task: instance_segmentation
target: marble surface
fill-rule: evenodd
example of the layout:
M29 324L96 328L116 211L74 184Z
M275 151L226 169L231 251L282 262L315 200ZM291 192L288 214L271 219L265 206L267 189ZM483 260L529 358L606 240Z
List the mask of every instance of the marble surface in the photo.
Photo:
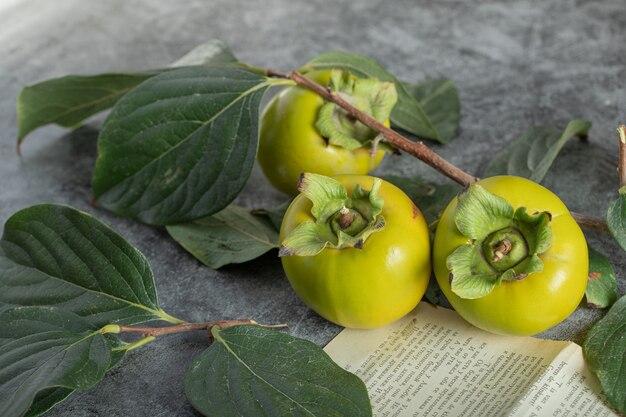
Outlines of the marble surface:
M341 330L307 309L292 292L274 252L245 264L214 270L204 267L169 238L163 229L143 225L91 206L90 180L96 154L97 131L105 115L96 116L75 132L53 126L38 129L25 140L20 158L14 153L17 133L15 102L21 86L63 75L162 68L207 39L220 38L227 42L240 59L251 64L288 70L296 67L322 51L340 49L360 52L378 59L402 79L417 81L432 77L448 77L456 81L462 100L461 135L447 147L435 146L447 159L470 172L480 174L495 152L532 125L564 126L571 118L585 118L594 122L588 142L572 141L565 147L543 184L557 192L571 209L600 217L617 191L617 153L615 128L626 112L626 54L626 5L623 0L581 1L381 1L270 0L261 2L230 0L173 2L164 1L3 0L0 8L0 223L16 211L40 202L64 203L88 211L112 227L146 254L153 268L163 309L190 322L250 317L264 323L288 322L292 334L323 345ZM189 364L207 345L205 334L184 334L165 338L133 352L94 389L75 395L50 412L49 416L197 416L185 398L182 379ZM272 189L257 167L237 202L248 207L268 207L286 200L284 196ZM580 308L566 321L539 337L582 341L587 330L604 313ZM410 156L388 158L378 172L420 177L439 182L447 180ZM603 234L586 233L591 245L611 257L618 275L620 295L626 291L626 258L613 241Z

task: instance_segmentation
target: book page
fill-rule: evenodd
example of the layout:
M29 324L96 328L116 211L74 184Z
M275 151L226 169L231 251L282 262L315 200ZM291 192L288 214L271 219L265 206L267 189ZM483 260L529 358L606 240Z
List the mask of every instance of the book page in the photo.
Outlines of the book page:
M325 351L341 366L359 376L367 386L375 416L431 416L435 417L468 416L610 416L614 415L601 396L598 382L585 365L580 347L573 343L522 337L500 336L483 331L467 323L454 311L421 302L414 311L402 319L383 328L371 330L345 329L325 347Z

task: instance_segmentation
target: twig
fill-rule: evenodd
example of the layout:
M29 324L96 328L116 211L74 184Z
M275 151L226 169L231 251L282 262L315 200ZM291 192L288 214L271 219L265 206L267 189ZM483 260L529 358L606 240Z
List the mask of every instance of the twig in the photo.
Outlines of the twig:
M336 104L352 114L355 118L381 135L386 142L414 156L461 185L467 186L475 182L479 179L467 173L449 162L432 150L422 142L413 142L391 129L387 127L368 114L356 108L329 88L324 87L305 77L297 71L285 73L269 69L266 72L267 76L288 79L315 92L322 97ZM577 213L571 212L574 218L581 227L591 230L607 232L608 228L605 220ZM626 127L622 125L618 130L620 134L620 174L622 182L622 186L626 185Z
M608 226L606 220L602 219L575 212L570 212L575 221L583 228L594 231L604 232L608 232Z
M626 186L626 125L621 125L617 128L619 135L619 160L618 169L620 181L620 187Z
M389 128L368 114L360 110L352 105L331 89L326 88L307 78L298 72L294 71L287 73L283 73L272 70L268 70L266 75L270 76L289 79L315 92L324 98L336 104L346 110L362 123L382 135L385 141L393 146L406 152L414 156L454 181L464 186L474 183L479 179L463 171L446 160L427 146L422 141L414 142L406 138L395 131Z
M264 328L276 329L277 328L285 328L288 326L284 324L274 325L265 325L259 324L253 320L245 319L239 320L231 320L202 323L184 323L176 325L163 327L145 327L123 326L119 326L120 332L135 332L144 334L146 336L151 336L156 337L164 335L180 333L192 331L207 330L214 326L218 326L223 329L238 325L252 325Z

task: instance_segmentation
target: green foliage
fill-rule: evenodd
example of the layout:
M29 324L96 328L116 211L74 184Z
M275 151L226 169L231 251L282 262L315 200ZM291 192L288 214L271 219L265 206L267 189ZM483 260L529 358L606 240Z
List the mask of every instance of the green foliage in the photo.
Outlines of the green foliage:
M458 91L453 80L447 79L433 79L417 83L412 83L404 82L405 88L420 104L436 130L443 139L443 143L447 143L457 136L460 127L461 105Z
M599 321L588 333L583 346L584 354L590 368L597 376L609 403L623 414L626 414L626 373L624 367L626 360L626 320L626 296L622 296L611 308L604 318Z
M295 415L320 416L371 416L372 412L366 388L359 378L336 365L323 350L313 343L270 330L251 326L237 326L222 330L213 326L214 343L196 359L188 371L185 383L185 391L193 406L204 415L255 417L260 415L277 416ZM224 381L237 381L231 385Z
M576 136L586 136L591 126L589 121L575 119L571 121L563 131L548 127L533 127L529 129L520 137L497 154L487 167L485 177L504 174L525 177L538 183L542 181L560 151L568 140Z
M43 390L54 397L49 401L56 402L64 399L69 390L86 390L98 383L110 367L112 360L112 350L121 346L116 338L103 333L86 320L71 312L51 307L19 307L2 312L0 316L0 416L21 416L27 412L36 395ZM65 387L66 391L49 391L53 387Z
M449 108L454 109L458 101L450 94L444 95L430 104L429 110L434 110L433 115L427 113L422 105L411 93L420 95L426 93L437 95L437 93L426 86L417 89L410 87L411 91L392 74L374 60L365 56L356 53L335 51L322 53L308 62L303 70L314 69L324 69L341 68L350 72L359 77L376 78L382 81L389 81L395 84L398 96L398 101L392 111L391 120L396 127L418 136L447 144L453 137L457 128L447 124L438 132L437 127L442 128L441 121L447 118L441 114ZM439 122L439 126L434 122L435 118Z
M23 88L18 98L18 143L22 142L29 133L39 127L49 124L55 124L65 127L75 127L89 117L111 107L124 95L145 80L168 69L163 69L136 73L110 73L87 76L71 75L45 81ZM186 55L174 63L172 67L195 65L208 65L222 63L235 63L236 59L228 47L222 42L218 40L212 40L195 48Z
M211 216L195 220L191 222L167 227L168 233L182 246L190 253L204 264L212 268L217 268L228 264L245 262L256 258L272 249L278 248L278 233L268 219L251 214L247 208L230 205L223 210Z
M102 129L98 145L99 155L93 177L94 194L97 204L120 215L132 217L149 224L165 225L186 222L218 212L228 205L242 189L249 176L255 160L258 138L258 114L260 101L269 84L266 77L242 68L230 66L195 66L170 71L147 80L119 101L107 119Z
M605 308L611 306L617 299L617 289L616 276L610 261L604 255L589 247L589 269L588 280L585 293L587 307L594 308Z
M381 178L393 184L402 190L414 203L422 212L429 224L437 221L440 215L452 199L458 194L461 189L457 184L437 184L425 182L420 179L395 176L381 176Z
M619 189L619 197L610 204L607 213L607 222L609 230L612 235L622 248L626 252L626 186Z
M44 204L25 209L15 214L6 222L0 245L0 311L17 306L54 306L75 313L97 327L112 323L131 324L159 319L173 320L159 308L152 271L145 257L115 232L88 214L66 206Z

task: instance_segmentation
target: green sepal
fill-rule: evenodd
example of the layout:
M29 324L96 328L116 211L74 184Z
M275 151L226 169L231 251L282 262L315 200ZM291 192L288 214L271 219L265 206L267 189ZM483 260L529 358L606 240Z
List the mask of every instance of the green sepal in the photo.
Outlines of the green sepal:
M394 83L388 82L382 82L375 78L356 78L347 71L337 70L332 70L330 77L330 88L342 98L360 110L370 115L382 123L388 119L397 100L397 94ZM328 101L320 108L315 126L321 136L327 139L329 144L352 150L373 145L373 141L377 136L376 132L355 119L334 103ZM383 150L393 150L393 147L377 144L377 148Z
M498 230L511 226L514 213L513 207L503 198L488 192L481 185L473 184L460 194L454 220L459 231L465 236L475 240L481 240L491 233Z
M448 256L447 265L450 275L451 290L461 298L474 299L486 296L500 283L520 280L535 272L543 271L543 263L539 255L545 252L550 247L552 236L550 225L551 215L547 212L528 214L526 208L521 207L514 211L512 206L504 199L489 192L479 185L472 185L460 195L454 219L458 229L469 240L466 244L459 247Z
M482 259L480 246L473 244L460 246L447 257L447 266L450 271L451 283L451 290L456 294L463 298L472 299L480 298L490 293L495 286L498 277L494 270Z
M310 211L316 222L306 221L297 225L283 241L279 251L279 256L314 256L326 248L341 249L352 248L361 249L369 236L385 227L385 218L381 215L384 201L378 194L382 181L376 177L371 190L364 190L358 184L353 191L352 196L348 197L347 189L336 180L317 174L307 173L302 175L298 189L314 204ZM352 225L359 224L357 228L348 226L343 228L340 225L340 218L344 213L354 219Z
M548 212L541 212L528 215L525 207L521 207L516 210L514 217L514 221L519 230L525 237L529 247L529 252L533 254L540 254L545 252L549 248L552 237L552 232L549 226L551 219L551 214Z
M316 174L308 174L301 174L297 189L303 194L313 203L311 214L320 222L325 222L343 206L348 197L346 189L337 181L331 178Z

